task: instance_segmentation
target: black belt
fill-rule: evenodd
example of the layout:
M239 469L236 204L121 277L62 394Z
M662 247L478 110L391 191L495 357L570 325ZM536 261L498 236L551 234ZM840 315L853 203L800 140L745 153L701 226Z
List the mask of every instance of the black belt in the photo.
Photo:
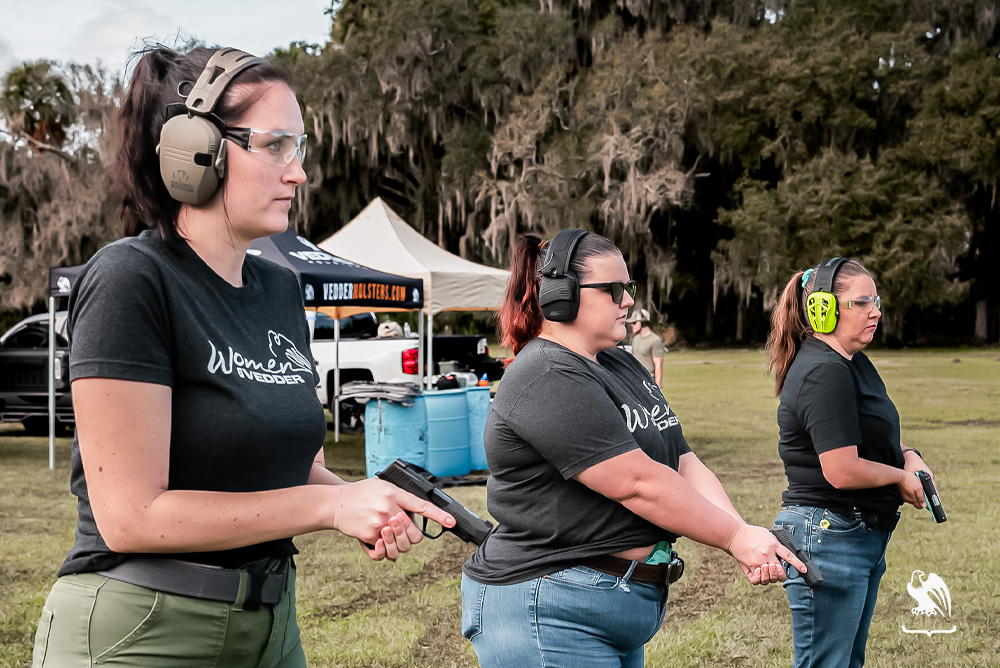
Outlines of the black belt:
M275 605L282 599L285 587L289 560L284 558L276 573L254 572L250 570L218 568L170 559L152 558L133 558L121 564L98 573L112 579L164 592L211 600L233 603L250 610L258 608L260 604Z
M826 509L838 515L854 521L862 521L867 524L892 532L896 527L900 518L900 513L892 511L882 511L884 512L871 511L856 507L827 506Z
M680 557L676 557L668 564L658 564L654 565L637 563L632 571L630 579L635 582L665 586L677 581L683 573L684 563ZM624 577L632 566L632 561L612 556L599 556L586 559L578 564L617 577Z

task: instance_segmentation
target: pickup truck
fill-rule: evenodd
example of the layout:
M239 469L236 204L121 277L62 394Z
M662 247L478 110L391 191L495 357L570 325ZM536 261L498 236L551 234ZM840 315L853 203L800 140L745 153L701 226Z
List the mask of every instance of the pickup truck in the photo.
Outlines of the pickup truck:
M416 334L408 334L401 337L377 338L378 322L374 313L363 313L340 320L340 384L356 381L368 381L402 383L419 383L418 338ZM490 356L485 337L477 335L435 335L433 339L433 352L434 360L432 376L453 371L470 371L480 379L484 373L490 381L500 380L504 369L502 361ZM332 406L334 387L334 369L337 357L334 338L334 320L319 312L315 322L313 343L311 349L319 374L318 396L326 407ZM351 401L342 402L342 421L349 423L358 411Z
M45 313L30 317L18 323L0 337L0 422L20 422L31 435L45 435L48 430L48 365L49 315ZM56 431L60 432L68 425L74 423L72 401L68 379L68 341L66 337L66 311L59 311L55 318L55 367Z

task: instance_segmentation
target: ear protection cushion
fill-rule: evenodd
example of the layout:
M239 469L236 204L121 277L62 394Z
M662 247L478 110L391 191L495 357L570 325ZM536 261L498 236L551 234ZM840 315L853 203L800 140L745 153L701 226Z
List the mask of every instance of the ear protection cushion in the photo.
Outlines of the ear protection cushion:
M542 268L538 271L541 276L539 292L539 302L544 318L554 322L569 322L576 319L579 307L579 285L577 277L569 268L571 258L577 244L588 232L575 228L562 231L548 244Z
M814 331L825 334L833 332L837 324L839 316L839 306L836 297L833 293L834 280L838 269L846 262L846 258L835 257L824 261L818 267L813 289L807 297L806 302L806 313L808 320Z
M156 151L159 158L161 177L171 197L177 201L198 206L206 204L215 193L224 174L226 149L221 128L223 123L212 113L230 81L243 70L266 61L236 49L222 48L213 54L186 98L184 114L172 117L162 126Z
M160 143L157 147L161 177L170 194L175 200L194 205L202 205L208 202L216 191L223 172L216 167L222 156L222 133L216 125L204 117L181 115L167 120L161 131Z

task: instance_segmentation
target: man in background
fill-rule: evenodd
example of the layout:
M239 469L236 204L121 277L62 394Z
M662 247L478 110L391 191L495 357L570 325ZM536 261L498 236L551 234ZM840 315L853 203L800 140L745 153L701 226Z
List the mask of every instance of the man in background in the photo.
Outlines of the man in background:
M647 309L634 309L625 322L630 324L632 333L631 346L631 352L642 364L654 379L657 386L662 388L662 361L665 350L661 338L652 332L649 326L650 314Z

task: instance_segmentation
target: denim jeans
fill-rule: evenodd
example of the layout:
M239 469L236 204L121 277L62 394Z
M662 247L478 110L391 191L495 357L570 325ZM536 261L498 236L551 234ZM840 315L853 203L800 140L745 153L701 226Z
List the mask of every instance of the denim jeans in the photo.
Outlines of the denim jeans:
M482 668L534 667L559 668L640 668L643 664L643 647L658 630L665 612L666 589L655 585L630 581L628 575L621 578L580 566L512 585L484 585L462 574L462 634L472 642Z
M794 656L794 668L860 668L864 663L869 628L875 606L879 584L886 569L885 553L891 532L834 513L820 507L784 505L775 520L775 526L783 526L824 575L824 581L811 589L793 567L787 567L788 578L784 584L792 613Z

